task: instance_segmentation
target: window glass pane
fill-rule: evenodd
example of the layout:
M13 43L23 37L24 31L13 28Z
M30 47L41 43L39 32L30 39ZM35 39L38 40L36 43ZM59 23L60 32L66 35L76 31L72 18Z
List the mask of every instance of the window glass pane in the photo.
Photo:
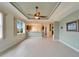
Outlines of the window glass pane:
M2 13L0 13L0 25L2 25L2 20L3 18Z
M3 16L1 12L0 15L0 40L3 36Z
M23 22L19 20L16 21L17 26L16 24L17 28L17 33L25 33L25 26L24 22Z

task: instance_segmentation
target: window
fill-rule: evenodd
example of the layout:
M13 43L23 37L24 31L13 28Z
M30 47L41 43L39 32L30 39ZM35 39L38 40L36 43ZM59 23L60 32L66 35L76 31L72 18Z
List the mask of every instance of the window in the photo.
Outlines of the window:
M67 25L67 31L78 31L77 26L78 28L78 23L77 25L78 21L71 21L73 22L69 22L65 25Z
M20 20L17 20L16 22L17 30L17 34L24 33L25 33L25 23Z
M3 38L3 16L1 12L0 13L0 39Z

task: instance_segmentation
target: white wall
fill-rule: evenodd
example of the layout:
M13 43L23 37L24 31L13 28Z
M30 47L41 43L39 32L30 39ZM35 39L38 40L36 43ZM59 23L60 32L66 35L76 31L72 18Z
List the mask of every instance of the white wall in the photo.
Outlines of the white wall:
M54 40L59 40L59 22L55 22L53 23L54 35Z
M77 50L79 50L79 32L76 32L66 31L66 23L69 22L76 20L78 20L79 18L79 10L77 11L76 11L72 13L66 17L61 20L60 23L60 35L59 33L60 37L60 40L64 41L64 42ZM61 27L62 25L63 29L61 29Z
M4 30L5 37L4 38L0 40L0 52L1 52L14 45L18 43L26 38L26 35L25 34L15 35L14 30L14 26L15 28L14 24L14 20L15 14L13 14L13 13L9 8L8 10L8 6L6 10L6 6L1 5L2 4L6 5L8 3L0 3L0 10L2 12L6 15L4 20L5 24L4 22L5 29ZM20 17L18 15L15 17ZM16 12L16 14L17 14L17 13Z

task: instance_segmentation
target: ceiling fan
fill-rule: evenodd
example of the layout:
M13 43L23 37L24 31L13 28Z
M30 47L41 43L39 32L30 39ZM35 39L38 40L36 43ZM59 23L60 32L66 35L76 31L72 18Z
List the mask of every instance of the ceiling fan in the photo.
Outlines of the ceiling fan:
M33 14L28 14L29 16L33 16L32 20L33 19L35 19L46 18L48 16L41 16L40 12L38 10L38 6L34 7L36 8L36 12L32 15Z

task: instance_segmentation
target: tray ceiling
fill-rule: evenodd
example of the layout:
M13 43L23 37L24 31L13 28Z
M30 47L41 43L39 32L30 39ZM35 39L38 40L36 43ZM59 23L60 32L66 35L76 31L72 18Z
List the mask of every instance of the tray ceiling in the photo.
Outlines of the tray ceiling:
M11 4L17 8L21 13L29 19L33 18L34 17L28 14L30 14L34 15L35 11L36 11L35 7L38 6L39 8L39 12L40 10L41 15L46 16L48 16L44 19L48 19L53 13L59 5L61 3L57 2L11 2Z

